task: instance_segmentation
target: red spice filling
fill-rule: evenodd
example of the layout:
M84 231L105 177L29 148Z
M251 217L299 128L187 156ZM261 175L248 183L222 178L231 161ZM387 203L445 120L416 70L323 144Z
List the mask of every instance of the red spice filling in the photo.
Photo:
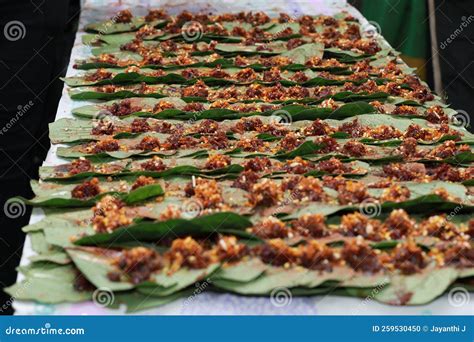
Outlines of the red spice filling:
M94 178L89 181L85 181L81 184L78 185L73 188L71 192L71 196L74 198L81 199L85 199L93 197L101 193L101 190L99 186L99 182L98 178Z

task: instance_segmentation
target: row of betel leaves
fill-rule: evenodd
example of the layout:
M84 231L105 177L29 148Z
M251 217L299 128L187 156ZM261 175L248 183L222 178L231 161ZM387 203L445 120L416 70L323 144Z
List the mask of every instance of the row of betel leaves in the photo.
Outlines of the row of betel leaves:
M53 211L39 225L43 224L55 231L62 243L51 237L54 233L29 227L36 250L44 252L39 254L31 266L23 269L29 280L39 286L34 286L35 290L22 297L50 302L74 301L90 299L93 294L89 291L78 292L73 289L73 280L77 275L77 268L97 287L112 286L116 293L117 303L126 302L130 309L141 309L162 304L183 296L190 295L185 290L197 280L212 274L216 288L246 294L259 294L268 295L272 289L280 285L292 288L294 294L308 295L334 291L334 281L338 283L337 289L346 294L365 296L383 282L365 274L349 276L347 270L343 271L344 276L338 272L325 273L304 271L304 275L297 270L287 270L264 265L257 260L223 267L212 265L206 270L191 270L183 269L172 275L162 274L157 276L157 281L136 286L126 283L110 283L105 276L112 264L102 257L108 253L96 253L92 250L64 249L72 246L69 237L75 235L83 229L92 236L96 235L89 227L78 227L76 223L82 212L76 210L66 212L62 209L57 212ZM246 239L252 238L240 230L249 226L249 212L244 215L228 213L223 220L222 213L185 220L160 222L152 219L151 227L143 225L136 230L124 228L122 232L135 231L139 237L149 235L144 239L146 243L155 242L164 234L169 233L170 224L174 231L178 231L185 236L196 234L200 229L206 234L214 230L209 228L222 227L222 233L236 234ZM458 275L465 276L471 275L468 270L460 272L448 267L409 277L395 275L383 295L376 298L384 302L397 303L394 295L400 288L416 293L407 304L418 304L431 300L443 292ZM326 216L339 211L333 207L325 210L325 205L306 206L303 211L293 210L284 214L297 216L304 212L315 213L321 210ZM95 244L103 238L106 244L116 237L111 233L95 237L88 243L87 238L83 244ZM156 192L150 196L165 195L165 204L170 199L162 189L156 191L157 186L153 186ZM452 193L455 197L468 192L464 189L454 188ZM56 216L70 215L69 221L61 218L61 223L55 223ZM440 198L430 197L434 202L428 202L432 209L434 203L440 203ZM91 211L85 210L81 214L90 217ZM465 222L467 217L459 215L460 222ZM189 174L200 174L188 168ZM175 199L176 203L182 203L182 198ZM426 291L415 291L425 286ZM63 189L58 192L63 195L67 192ZM389 211L391 207L387 206L382 211ZM127 204L135 203L124 198ZM456 207L444 207L449 211ZM192 162L188 162L187 167L193 166ZM430 196L428 192L420 190L424 194ZM162 206L157 212L164 211ZM388 282L385 274L383 281ZM306 152L303 156L312 156ZM444 184L449 188L452 184ZM336 221L340 215L335 215ZM204 153L197 153L202 157ZM88 205L92 205L93 199Z
M472 275L472 268L450 266L438 267L432 260L423 270L411 275L403 275L396 271L386 270L374 273L351 270L347 267L336 267L329 271L320 271L297 267L275 267L255 257L247 257L238 262L223 263L217 262L202 268L182 268L170 274L165 270L155 272L148 281L133 283L124 275L120 281L110 279L110 273L122 272L115 263L124 251L137 246L150 248L164 254L168 245L159 243L171 234L173 238L190 235L197 239L218 233L224 235L236 235L251 249L264 243L249 234L243 229L251 225L247 217L232 213L216 213L192 219L176 219L158 222L144 219L128 227L110 234L95 234L91 226L77 224L79 218L88 223L92 215L90 210L70 212L51 212L44 221L26 228L31 237L34 249L38 252L30 266L20 269L27 277L24 283L16 285L8 290L20 298L37 300L48 303L73 302L92 299L94 288L88 287L80 292L76 289L79 279L83 274L96 288L114 290L116 300L109 305L116 307L120 304L126 304L129 311L140 310L163 304L175 299L192 295L197 281L207 283L218 292L223 290L245 295L269 295L276 285L289 288L294 295L338 294L366 296L376 293L373 299L390 304L423 304L431 301L452 286L458 286ZM386 240L379 242L369 241L371 248L382 251L390 251L401 241ZM342 243L351 239L336 237L331 240L318 239L338 250ZM416 242L428 252L435 248L430 242L421 239ZM453 222L459 224L468 220L470 216L459 214ZM32 291L21 292L22 286L33 284ZM71 236L82 234L80 239L71 243ZM291 245L305 244L301 241L287 241ZM336 216L334 223L338 225ZM374 292L377 287L381 290Z

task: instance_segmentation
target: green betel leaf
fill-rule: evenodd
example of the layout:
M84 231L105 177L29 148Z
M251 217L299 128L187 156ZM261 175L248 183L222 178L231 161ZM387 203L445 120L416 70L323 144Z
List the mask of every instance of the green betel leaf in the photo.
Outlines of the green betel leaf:
M193 289L189 289L178 292L172 294L168 296L163 296L161 297L151 296L137 292L139 291L125 292L120 292L115 295L115 299L114 304L112 308L118 308L120 304L126 304L126 313L132 313L149 309L161 306L177 300L181 298L189 297L193 293Z
M91 213L89 209L74 209L70 210L66 213L60 210L50 210L45 212L46 217L40 221L30 225L26 226L21 229L26 233L40 231L56 226L64 227L65 229L72 228L76 227L79 223L89 220Z
M220 270L211 276L211 281L216 280L223 280L239 282L248 282L254 280L263 274L268 267L259 258L254 258L245 261L241 261L235 264L224 265L219 269Z
M23 270L26 274L26 279L19 283L4 289L9 294L17 300L35 301L47 304L57 304L67 302L79 302L91 299L93 293L86 291L78 291L74 289L74 282L77 276L77 272L74 267L69 265L65 266L52 265L46 266L42 263L37 263L29 267L28 271Z
M249 56L250 55L275 55L280 54L287 51L285 43L281 42L274 42L265 45L269 49L260 50L257 45L246 45L238 43L234 43L228 44L220 43L215 46L215 51L225 54L226 56L243 55Z
M29 234L31 240L31 244L32 250L39 254L48 253L51 251L50 247L51 247L47 242L45 238L45 235L43 231L34 231Z
M270 268L261 276L252 281L243 283L238 281L233 281L221 279L217 279L213 281L213 285L220 289L245 295L269 295L274 288L284 287L288 288L300 286L303 278L307 271L303 269L290 269L286 270L281 268L268 267ZM305 281L302 285L306 285Z
M74 246L70 238L73 236L82 235L90 235L95 233L91 225L83 226L79 225L66 227L61 225L55 224L51 226L44 229L45 239L48 244L64 248Z
M38 254L33 256L28 259L33 263L38 262L48 262L63 265L69 264L71 261L67 254L65 252L61 251L53 251L43 254Z
M93 197L86 199L82 199L72 198L71 191L74 187L74 184L67 185L55 186L49 188L43 187L36 182L32 182L32 186L36 196L33 200L29 200L22 198L20 199L26 203L33 206L46 207L56 207L60 208L69 207L90 207L92 206L103 197L107 195L112 195L128 204L132 204L159 196L163 195L164 191L159 184L154 184L143 186L129 192L107 191L101 193Z
M274 156L279 159L292 159L298 156L302 156L314 154L318 152L323 146L315 143L311 141L306 141L297 148L294 150L289 152L277 154Z
M164 191L159 184L150 184L152 185L147 185L136 189L131 191L123 197L123 201L127 204L131 204L143 201L152 198L159 196L164 195Z
M273 289L282 287L289 288L297 287L314 288L330 280L341 280L348 279L352 274L345 269L343 270L336 269L331 272L322 272L299 268L293 268L287 269L269 266L263 275L249 282L244 282L216 279L213 283L216 287L222 289L240 294L249 295L269 295Z
M293 121L305 120L326 119L330 119L339 120L363 114L374 113L374 108L366 102L354 102L352 103L345 104L333 111L327 108L321 108L307 109L300 111L292 116Z
M378 301L389 304L396 305L422 305L430 302L442 294L458 276L458 271L452 268L433 268L425 270L421 273L412 275L397 275L391 276L391 281L389 286L385 287L373 297Z
M83 77L69 77L64 79L67 85L71 87L75 87L95 85L118 84L116 85L127 84L135 84L139 83L156 84L186 84L193 83L179 74L173 73L169 73L163 76L151 76L134 72L128 72L126 73L117 73L112 78L98 81L88 81ZM232 81L209 78L210 79L202 78L205 81L210 85L216 84L231 84L236 83Z
M58 147L56 152L58 156L65 158L76 158L85 157L90 160L96 162L104 162L111 161L115 159L126 159L132 157L145 157L150 156L168 157L178 153L175 151L161 151L157 152L153 151L145 151L139 150L121 151L107 152L92 154L85 153L79 151L73 147Z
M194 175L206 177L223 176L227 176L232 177L244 170L241 165L233 164L223 168L212 170L205 170L189 165L181 165L162 171L130 171L125 167L121 170L114 172L103 173L97 172L91 172L79 173L72 175L66 175L58 177L55 177L54 168L44 167L40 169L40 178L47 181L52 181L75 182L86 178L95 177L105 177L112 176L115 178L145 176L155 178L163 178L178 177Z
M230 212L223 212L199 217L188 220L184 219L174 219L158 222L142 222L126 227L120 228L111 233L102 233L84 237L74 242L77 245L105 245L113 243L120 243L132 241L157 241L166 236L182 236L186 235L199 236L208 235L212 233L227 233L252 238L253 236L245 232L245 228L250 227L252 224L248 219L240 215Z
M305 44L291 50L286 51L281 54L283 57L287 57L291 59L295 64L304 64L311 58L315 57L322 58L324 51L324 45L320 43L308 43L310 44Z
M89 74L78 76L67 77L63 79L69 87L80 87L91 86L108 85L112 84L117 85L128 85L140 83L154 84L185 85L193 84L200 80L206 83L207 86L232 85L243 86L251 83L251 81L241 81L228 77L199 76L188 79L177 73L172 70L161 76L154 76L151 69L142 68L139 72L130 72L119 69L105 69L112 73L109 78L97 80L92 80L88 78ZM343 85L347 82L356 82L349 79L332 79L318 76L318 74L307 68L303 73L310 79L306 81L295 81L290 78L294 75L294 71L287 71L278 82L287 87L300 84L305 87L330 86ZM262 73L259 73L257 79L253 82L269 85L275 84L278 81L265 81ZM236 68L227 67L226 71L232 76L241 70ZM208 72L211 70L206 68L202 72ZM256 70L260 72L264 70Z
M221 266L218 264L212 264L204 269L191 269L183 268L171 274L167 274L163 272L157 274L152 277L149 282L140 283L137 287L137 291L144 294L154 297L161 297L170 295L178 291L180 291L191 285L195 285L195 287L208 287L212 283L210 279L211 275Z
M87 142L93 140L97 140L92 137L91 131L93 127L92 122L88 121L78 120L67 118L63 118L49 124L49 136L52 143L56 144L60 143L83 142Z
M352 277L341 282L338 286L344 287L359 288L379 288L387 286L391 280L388 274L381 272L377 274L367 274L355 273Z
M416 214L420 214L438 212L449 212L454 211L459 214L464 213L470 213L474 212L474 206L467 204L448 201L435 194L429 194L420 196L413 195L409 200L399 202L384 202L377 204L381 213L388 213L395 209L403 209L409 213ZM281 219L288 220L296 219L307 214L321 214L327 216L338 214L339 215L360 210L363 204L355 205L342 205L326 203L311 203L297 206L284 206L278 207L278 213L282 215Z
M152 296L161 297L170 295L210 276L213 272L219 268L219 264L213 264L204 269L181 269L171 274L166 273L165 271L152 275L149 281L144 282L137 285L123 281L119 282L109 280L108 275L111 272L117 272L119 269L111 264L111 258L114 254L113 251L102 249L90 249L86 250L74 249L67 249L67 252L76 266L88 280L98 288L105 289L112 291L126 291L135 288L140 292Z
M443 160L443 162L456 165L465 166L470 166L468 165L474 162L474 153L471 151L465 151L467 152L463 152L459 153L452 157L449 157Z
M110 272L117 271L117 268L111 264L111 257L115 254L111 250L107 256L99 253L98 249L96 253L93 251L86 251L78 249L73 249L69 248L65 249L75 265L81 272L95 287L99 288L108 289L112 291L122 291L134 288L133 284L126 282L121 282L111 281L107 276ZM104 251L106 250L99 250Z
M107 114L107 108L121 101L113 100L104 103L92 105L88 105L75 108L72 110L72 114L79 117L90 118L97 118L101 116L101 114ZM183 108L186 104L186 102L179 98L175 97L165 97L159 100L152 98L145 98L139 97L137 98L131 98L130 103L132 107L141 107L149 108L151 111L155 105L160 101L164 101L172 103L176 108Z
M147 23L143 17L133 17L130 23L118 23L113 19L105 20L100 22L88 24L84 28L86 32L93 32L99 34L91 37L96 37L96 39L104 40L103 35L107 36L108 35L125 32L130 32L138 30L141 27L146 24L150 26L156 27L160 27L166 24L167 20L155 20ZM94 38L87 37L82 41L86 44L88 42L93 42ZM130 39L131 41L136 35L132 34Z

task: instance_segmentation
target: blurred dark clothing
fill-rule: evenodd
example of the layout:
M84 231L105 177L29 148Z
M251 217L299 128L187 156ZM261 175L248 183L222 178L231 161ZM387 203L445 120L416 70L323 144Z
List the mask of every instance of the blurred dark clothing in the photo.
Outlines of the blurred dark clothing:
M29 184L30 180L36 178L38 169L45 157L50 145L48 137L48 123L54 120L63 84L58 78L65 75L79 16L79 0L0 0L0 155L0 206L6 211L5 202L15 196L31 197L32 193ZM0 289L15 282L16 276L14 269L20 260L24 238L21 228L28 223L30 211L26 210L23 215L16 218L10 218L6 215L2 215L0 221ZM0 296L0 307L10 299L1 291ZM6 310L0 312L5 315Z
M474 102L471 100L474 93L474 0L436 0L436 17L438 46L436 47L440 56L441 74L443 86L448 103L453 109L465 111L470 115L471 131L473 131L474 119Z

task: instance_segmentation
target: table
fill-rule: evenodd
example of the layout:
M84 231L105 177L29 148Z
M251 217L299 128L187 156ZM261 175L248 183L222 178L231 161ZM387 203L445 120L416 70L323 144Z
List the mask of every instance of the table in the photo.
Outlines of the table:
M453 315L470 315L473 311L466 305L458 307L451 305L447 294L428 305L413 307L399 307L380 304L370 299L350 298L335 296L291 297L284 306L275 306L267 297L245 297L228 294L209 293L204 291L191 300L181 299L161 307L142 312L139 314L164 315L326 315L430 315L434 314ZM86 0L83 4L80 22L80 29L76 36L67 73L69 77L79 72L72 67L76 59L84 58L89 55L89 48L81 43L81 28L87 23L113 16L120 9L131 8L135 14L145 14L148 8L166 7L172 15L185 9L192 11L202 10L215 12L233 12L245 10L262 11L276 15L281 12L298 15L305 14L332 14L345 10L361 21L363 27L369 28L370 23L354 8L347 4L345 0L310 0L306 1L294 0L289 1L281 0L267 1L263 0L243 1L224 0L216 1L193 1L191 5L188 1L162 1L138 0L120 1ZM37 303L16 301L14 305L17 315L115 315L124 313L124 308L117 310L106 309L91 301L77 304L46 305ZM94 102L90 101L72 101L64 88L57 112L56 119L72 117L71 109ZM46 167L64 162L54 154L58 145L53 145L50 150L44 163ZM29 237L27 237L22 256L21 265L28 265L30 256L34 255ZM45 216L41 209L34 209L29 224L37 222Z

